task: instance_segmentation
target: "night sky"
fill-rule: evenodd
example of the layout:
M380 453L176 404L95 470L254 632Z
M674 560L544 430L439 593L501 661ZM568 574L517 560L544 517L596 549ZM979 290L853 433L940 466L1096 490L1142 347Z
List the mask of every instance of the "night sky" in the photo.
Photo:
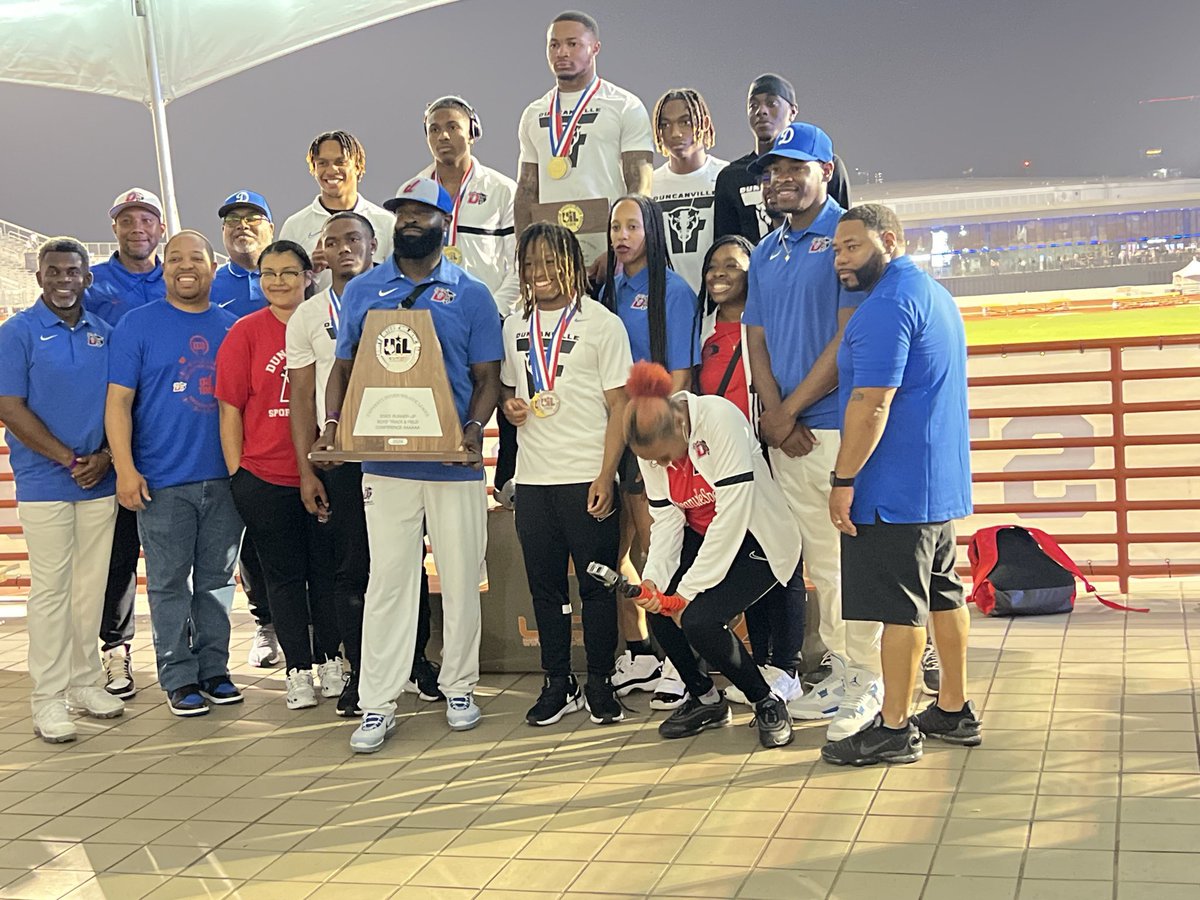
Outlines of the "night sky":
M851 170L882 171L887 180L995 175L1059 176L1132 175L1163 165L1200 175L1200 100L1146 104L1138 101L1200 94L1200 3L1195 0L1013 0L986 4L978 0L854 0L818 4L804 0L594 0L582 5L601 25L600 75L640 95L648 108L668 87L695 86L707 97L717 127L716 155L729 160L752 148L745 118L745 89L754 75L774 69L792 80L800 95L800 117L824 126ZM232 191L245 187L265 193L279 223L316 194L302 157L311 138L322 129L345 128L361 137L369 154L363 194L379 203L429 158L420 127L424 104L443 93L462 93L478 108L486 132L475 153L484 162L515 176L518 116L524 105L553 86L543 53L546 24L568 5L560 0L461 0L359 32L256 68L173 102L168 109L182 222L219 238L216 207ZM132 101L0 83L5 179L0 217L40 231L103 241L110 235L106 211L115 193L135 184L158 190L150 117ZM1154 146L1165 152L1152 164L1142 154Z

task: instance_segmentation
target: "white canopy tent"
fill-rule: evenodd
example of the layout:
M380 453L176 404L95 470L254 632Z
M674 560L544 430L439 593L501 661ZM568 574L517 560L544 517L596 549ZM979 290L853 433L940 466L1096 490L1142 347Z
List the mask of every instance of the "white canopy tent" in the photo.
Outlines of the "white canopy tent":
M1200 282L1200 259L1194 257L1188 264L1179 270L1173 273L1172 280L1173 286L1180 287L1195 288Z
M165 113L168 102L239 72L340 35L454 0L167 0L0 0L0 81L67 89L119 97L146 104L152 114L162 195L169 231L179 230L179 222Z

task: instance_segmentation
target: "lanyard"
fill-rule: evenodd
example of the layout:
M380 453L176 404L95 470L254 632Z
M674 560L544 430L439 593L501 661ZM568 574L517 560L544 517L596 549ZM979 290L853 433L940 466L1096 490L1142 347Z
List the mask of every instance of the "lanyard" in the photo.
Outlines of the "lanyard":
M472 178L475 163L473 159L462 180L454 202L448 236L448 245L453 246L457 243L458 224L460 208L467 191L468 182ZM441 181L436 174L436 166L434 176L440 186Z
M341 301L332 288L330 288L328 309L330 318L330 322L335 335L340 329L340 319Z
M557 376L558 359L561 351L561 346L568 327L577 310L573 302L561 315L559 320L551 334L549 346L543 345L539 311L535 305L531 320L529 348L528 352L531 372L535 393L552 390Z
M554 91L550 112L550 120L548 132L551 155L557 157L565 157L570 154L576 130L580 120L580 114L595 95L602 83L597 75L581 95L570 115L570 125L564 128L559 93L557 86Z

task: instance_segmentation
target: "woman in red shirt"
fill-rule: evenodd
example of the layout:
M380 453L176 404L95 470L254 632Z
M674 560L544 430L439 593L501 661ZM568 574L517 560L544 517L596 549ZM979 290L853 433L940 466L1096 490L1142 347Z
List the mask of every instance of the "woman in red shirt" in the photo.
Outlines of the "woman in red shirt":
M659 365L644 361L634 364L626 389L625 438L638 459L652 518L649 553L637 604L647 611L654 634L683 679L689 696L658 729L667 738L687 737L732 722L728 702L697 663L692 648L733 682L754 705L760 741L764 747L780 747L792 741L791 719L783 699L773 693L739 639L728 629L728 622L794 573L798 562L800 539L782 491L772 478L760 445L744 414L725 398L672 391L671 376Z
M748 361L744 351L741 317L746 305L748 272L752 245L740 235L727 235L715 241L705 256L702 268L704 281L699 296L700 314L707 318L715 315L712 332L704 341L697 381L700 394L717 394L733 402L753 424L757 422L757 399L751 393ZM806 592L802 569L788 583L775 587L757 603L745 610L746 628L754 659L773 690L786 701L798 698L803 693L799 677L806 613ZM734 687L727 693L730 700L743 703L748 700Z
M272 619L286 660L287 708L300 709L318 705L313 677L314 652L310 624L319 647L322 696L337 696L342 686L342 663L337 654L340 641L332 600L332 557L329 543L317 520L306 512L301 497L299 475L290 433L289 386L285 348L287 322L305 298L313 282L313 267L307 252L293 241L278 241L266 247L259 259L261 286L269 306L237 321L218 352L216 393L220 407L220 431L234 502L259 555Z

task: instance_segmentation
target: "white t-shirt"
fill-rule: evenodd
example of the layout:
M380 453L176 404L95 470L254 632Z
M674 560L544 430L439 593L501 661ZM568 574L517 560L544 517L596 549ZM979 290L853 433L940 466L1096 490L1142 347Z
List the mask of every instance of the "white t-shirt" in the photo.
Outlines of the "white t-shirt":
M520 308L520 284L515 262L516 240L514 221L514 202L516 183L510 178L482 164L476 158L459 210L457 244L462 253L462 267L485 283L491 292L502 317L506 317ZM435 166L431 165L413 177L434 178Z
M704 257L712 243L714 232L714 193L718 174L729 162L709 155L705 164L695 171L687 174L677 174L671 171L667 162L653 171L653 198L662 206L669 251L674 269L685 278L694 291L699 292L702 280L702 266Z
M527 106L522 114L519 127L520 165L537 163L539 179L539 203L550 203L601 198L610 204L627 192L620 154L627 152L653 152L653 141L648 112L638 97L602 78L599 88L585 109L576 113L580 118L569 157L571 166L565 178L557 180L550 177L547 166L552 156L549 137L554 90L550 91ZM595 254L606 250L607 240L605 233L578 236L589 262ZM564 125L569 128L575 107L583 95L581 91L559 95Z
M561 402L557 413L544 419L531 414L525 424L519 427L516 484L591 484L602 468L608 413L603 392L625 385L633 360L625 328L617 316L587 296L564 334L553 391ZM516 397L528 401L533 393L528 354L530 321L517 314L506 319L503 330L505 354L501 370L501 382L515 389ZM544 341L548 343L551 333L570 308L549 313L540 319Z
M317 424L320 429L325 420L325 393L328 379L334 363L335 338L336 332L330 312L330 305L332 301L332 287L308 298L295 311L287 323L286 336L286 354L288 367L294 369L315 364Z
M300 244L311 256L325 223L333 214L322 206L318 197L310 204L287 218L277 235L277 239L287 239ZM373 224L377 246L373 261L380 263L385 261L392 255L395 215L367 200L360 194L352 211L364 216ZM332 285L332 275L328 268L316 277L315 288L322 292Z

